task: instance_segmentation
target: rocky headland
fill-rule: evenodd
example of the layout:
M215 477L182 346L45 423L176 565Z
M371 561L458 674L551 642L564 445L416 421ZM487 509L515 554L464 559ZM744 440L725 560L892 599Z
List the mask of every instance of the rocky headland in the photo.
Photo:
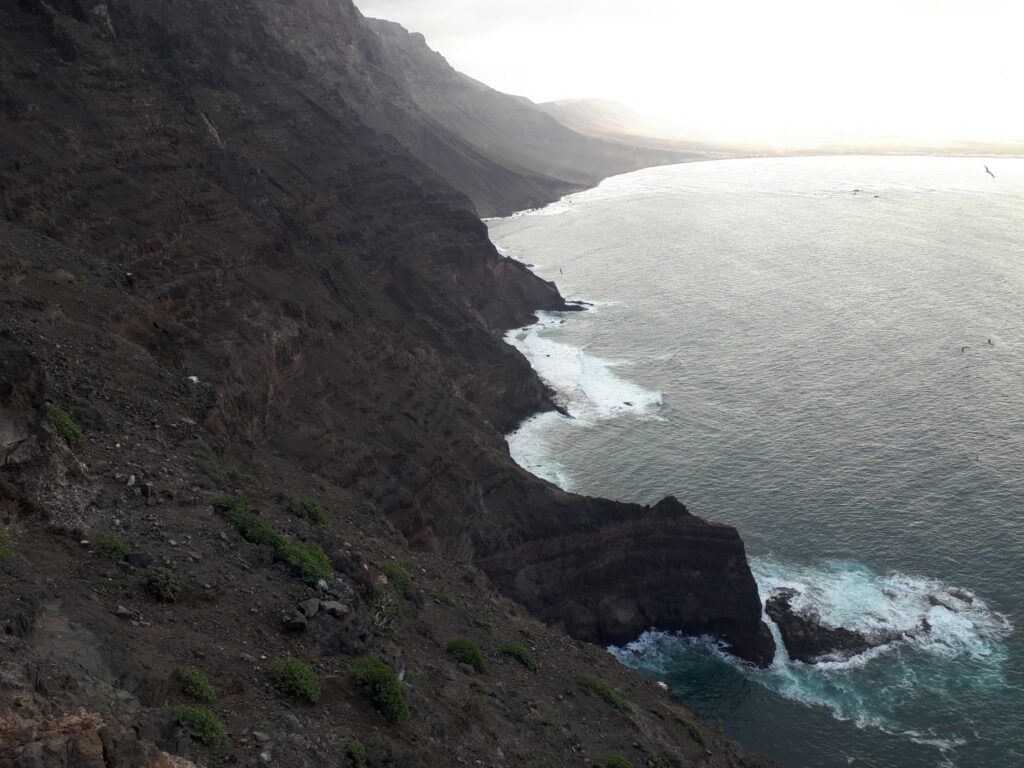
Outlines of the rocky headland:
M649 627L720 636L742 658L765 664L773 652L741 540L733 528L701 520L672 498L648 508L567 494L513 464L502 435L529 413L554 406L524 357L501 341L502 330L528 323L535 310L567 308L556 288L495 251L477 214L558 195L562 186L531 187L404 97L386 61L386 47L348 0L246 0L231 4L194 0L20 0L0 4L0 661L0 766L283 765L590 765L617 754L637 765L761 765L650 682L622 669L594 643L623 642ZM469 198L484 186L507 194L501 201ZM216 693L195 684L190 669L201 670Z

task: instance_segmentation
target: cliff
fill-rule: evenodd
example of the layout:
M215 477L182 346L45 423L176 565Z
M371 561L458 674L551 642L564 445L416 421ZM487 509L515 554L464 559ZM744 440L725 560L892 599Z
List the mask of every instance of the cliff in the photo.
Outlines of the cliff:
M527 99L502 93L457 71L438 53L429 48L422 35L409 32L394 22L372 19L367 22L377 34L388 69L407 95L428 118L466 141L481 155L505 168L553 182L553 188L568 191L593 186L606 177L650 166L677 163L695 159L694 155L669 149L653 149L638 141L596 138L568 127ZM469 194L481 209L495 208L487 202L491 184L485 182L484 194L461 186L459 179L449 178L453 184ZM515 210L536 206L538 201L523 199ZM430 157L420 157L430 165ZM499 208L503 214L513 211Z
M519 611L509 597L582 639L625 640L655 621L662 629L717 632L747 659L765 660L756 593L736 531L701 521L670 501L651 509L567 495L513 465L501 433L547 402L545 390L520 354L500 341L500 330L527 322L535 309L564 307L556 288L495 252L469 200L375 124L377 110L393 107L353 59L369 67L380 50L350 2L254 0L232 4L146 0L23 0L0 5L0 336L3 346L0 387L0 530L15 555L2 557L0 734L16 733L0 752L0 765L156 765L161 751L205 759L210 755L165 707L181 700L174 671L190 664L217 670L218 712L230 728L236 760L255 762L270 738L275 764L320 765L353 738L377 739L380 751L407 749L409 765L482 759L515 765L570 764L612 749L639 755L632 734L640 728L650 754L684 766L711 748L710 765L739 765L741 753L707 728L700 744L673 724L694 717L633 675ZM405 685L416 716L405 726L387 726L346 671L356 654L370 654L418 677ZM237 494L288 542L306 542L330 554L331 581L297 580L295 551L256 543L210 504L226 494ZM289 654L308 660L325 680L322 706L298 710L270 684L269 660ZM580 692L575 677L596 669L637 702L628 718ZM445 644L456 635L475 638L495 667L484 681L469 677L449 659ZM525 678L497 649L512 638L531 645L547 669L544 680ZM401 563L415 576L410 590L391 591L382 564ZM297 598L342 606L298 622L293 615ZM410 117L409 131L440 137L432 120ZM325 510L314 521L293 501L309 497ZM52 405L85 430L80 446ZM179 582L174 600L162 599L164 577ZM503 172L476 166L499 189ZM68 720L82 708L102 716Z

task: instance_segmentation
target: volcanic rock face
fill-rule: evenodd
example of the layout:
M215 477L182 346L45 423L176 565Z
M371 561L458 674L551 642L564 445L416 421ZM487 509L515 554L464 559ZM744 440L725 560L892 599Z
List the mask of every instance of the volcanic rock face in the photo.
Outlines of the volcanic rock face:
M733 527L706 522L690 514L674 497L667 497L652 507L616 504L598 499L574 500L584 511L571 516L558 534L548 530L514 544L506 541L500 549L482 555L477 560L498 585L544 619L561 623L571 635L604 645L628 642L650 627L692 635L713 635L725 640L731 653L761 666L769 664L774 656L774 643L761 618L757 588L747 565L743 544Z
M410 33L396 23L368 18L369 26L376 34L383 52L382 62L405 94L433 122L461 138L485 157L553 189L571 189L594 185L605 177L649 166L699 159L700 155L681 151L652 149L648 140L637 138L631 142L594 138L567 127L527 99L502 93L453 69L440 54L430 49L422 35ZM451 178L452 183L469 194L482 212L494 207L490 202L496 192L487 183L481 191L462 187L459 179ZM420 155L421 159L447 178L446 169L435 164L430 155Z
M216 705L236 735L284 715L255 654L307 656L331 673L324 707L308 710L309 730L276 736L275 765L322 765L340 755L338 704L345 701L344 739L379 730L380 719L348 684L347 662L365 651L401 666L403 652L432 678L422 720L404 725L415 765L492 760L495 739L533 765L578 760L578 745L530 720L536 701L587 734L596 755L626 743L621 717L599 701L555 699L585 671L624 681L638 705L629 722L676 765L705 760L705 748L674 726L686 713L641 691L636 677L512 609L490 584L577 637L603 643L627 641L646 628L717 634L744 658L766 664L772 648L737 531L693 517L674 499L648 508L567 494L514 465L502 435L525 416L552 404L523 355L501 342L501 331L528 323L537 309L567 309L556 288L495 251L470 201L378 128L383 116L441 147L450 179L500 188L510 177L424 118L386 83L381 49L349 0L177 0L22 0L0 4L0 528L0 705L17 704L17 720L0 709L0 725L23 734L0 750L1 764L86 766L161 765L192 739L163 707L179 667L202 662L222 671L225 700ZM399 559L414 573L419 596L443 589L459 609L409 604L404 625L377 627L376 585L354 592L303 584L268 552L240 535L210 503L225 494L239 494L284 536L322 545L340 572L370 581L372 564ZM540 694L507 666L491 671L507 692L500 710L480 709L466 728L467 689L445 672L447 642L460 633L494 645L478 628L499 625L513 637L535 637L552 686ZM298 639L279 624L296 585L322 604ZM309 495L323 498L332 513L328 530L301 521L278 500ZM89 438L74 450L60 441L45 416L48 401L68 411ZM181 603L162 602L144 589L153 566L181 588ZM709 767L753 764L709 732ZM95 545L113 527L115 563ZM239 740L232 749L251 765L261 754ZM40 621L29 621L26 607L46 603ZM133 548L117 560L118 536Z
M810 663L826 660L846 659L872 649L902 639L908 633L894 630L881 630L870 633L825 625L816 613L808 611L798 611L793 608L792 601L799 593L792 589L780 589L770 596L765 605L765 611L778 627L790 659ZM922 631L927 631L927 627L922 627Z
M78 413L94 414L93 394L118 390L140 375L130 361L141 349L183 381L194 375L197 416L213 440L288 458L386 515L416 547L442 548L480 563L504 589L581 638L620 643L653 624L663 629L721 634L745 657L765 662L771 651L740 540L733 529L702 522L668 501L651 510L565 494L514 466L500 433L548 402L544 388L521 354L500 342L499 330L527 323L536 309L566 308L555 287L495 252L469 203L391 140L368 129L360 116L388 103L380 81L363 72L381 53L357 11L345 0L250 0L231 7L203 1L121 0L101 20L81 7L28 0L0 9L4 43L17 63L0 82L8 119L0 123L3 262L7 333L24 342L39 321L57 337L94 334L93 352L72 360L59 355L58 391L77 378L86 382L60 394ZM109 427L96 415L94 430Z

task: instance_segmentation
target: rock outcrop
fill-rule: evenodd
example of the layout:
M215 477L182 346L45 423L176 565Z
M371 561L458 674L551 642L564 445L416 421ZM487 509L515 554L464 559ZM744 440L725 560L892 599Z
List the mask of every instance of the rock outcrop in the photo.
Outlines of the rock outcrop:
M561 624L571 635L605 645L626 643L651 628L691 635L712 635L723 639L732 653L757 665L771 664L775 644L761 618L757 587L749 570L742 541L733 527L707 522L690 514L674 497L668 497L651 507L617 504L597 499L572 500L565 511L578 507L564 522L559 532L544 530L536 536L524 535L519 542L503 541L501 547L481 555L477 561L499 586L544 619Z
M825 624L817 613L809 610L800 611L793 608L792 602L800 593L793 589L778 589L766 600L765 611L778 627L789 659L810 663L826 660L832 661L848 659L872 649L901 640L914 632L891 630L881 630L865 632ZM918 631L928 631L928 626L924 625Z

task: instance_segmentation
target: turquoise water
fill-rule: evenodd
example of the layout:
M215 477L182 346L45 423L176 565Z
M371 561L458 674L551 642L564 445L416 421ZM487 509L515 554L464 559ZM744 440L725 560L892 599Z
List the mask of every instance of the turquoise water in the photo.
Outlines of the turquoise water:
M499 249L557 282L565 295L595 303L590 312L542 316L540 324L508 335L556 390L571 416L541 414L508 437L518 462L570 490L647 503L674 493L698 515L735 524L743 535L762 596L780 585L800 588L803 604L834 623L863 628L932 626L925 635L848 661L810 666L780 658L763 672L733 663L708 640L685 640L652 632L616 654L625 662L666 681L703 714L720 719L739 741L787 766L1024 766L1024 759L1024 554L1024 159L841 157L708 162L648 170L616 178L540 211L488 222Z

